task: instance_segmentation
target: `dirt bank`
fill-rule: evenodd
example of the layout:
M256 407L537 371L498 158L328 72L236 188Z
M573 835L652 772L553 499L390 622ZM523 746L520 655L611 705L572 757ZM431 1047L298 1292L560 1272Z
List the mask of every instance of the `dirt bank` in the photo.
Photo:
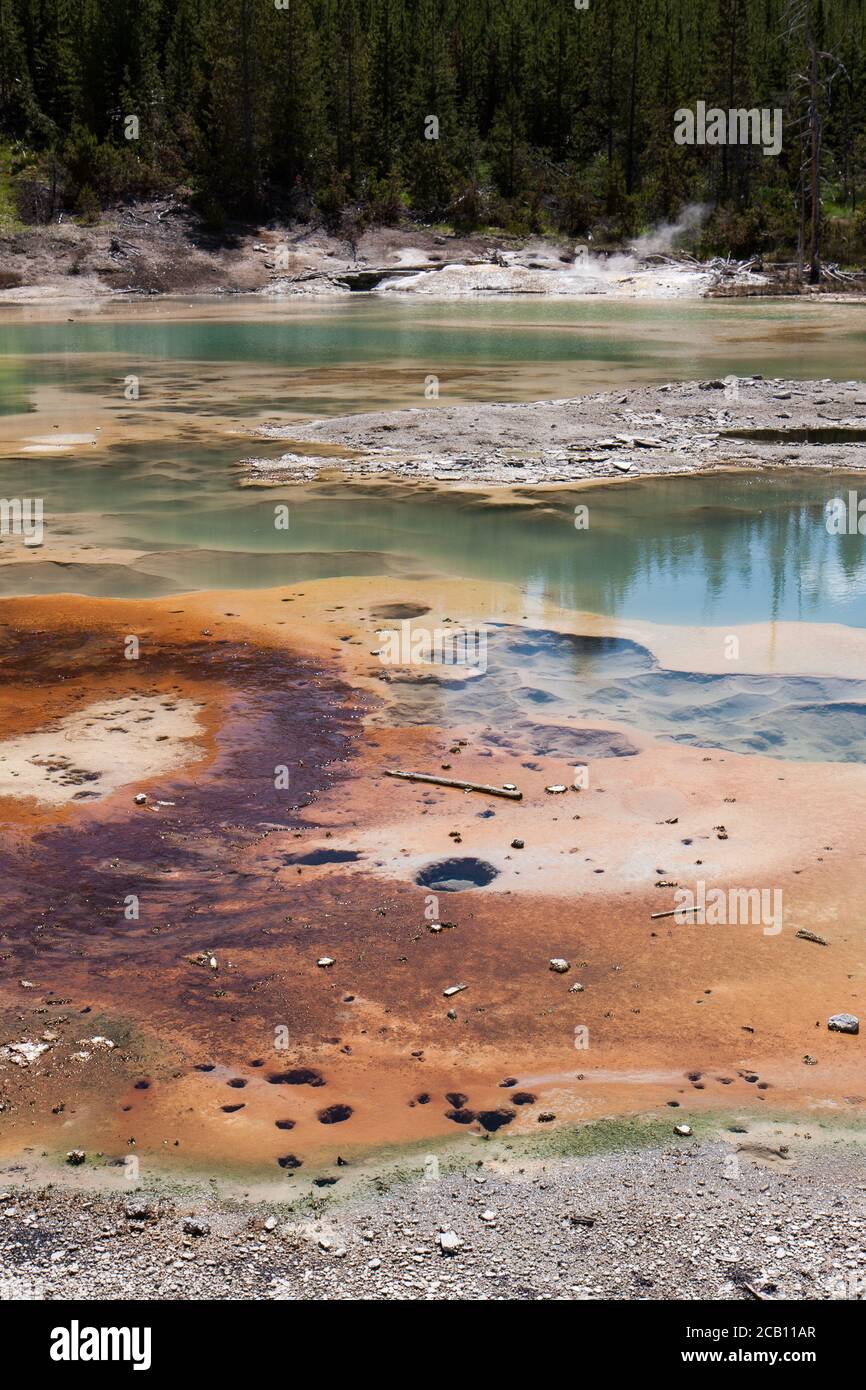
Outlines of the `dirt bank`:
M209 231L182 201L171 198L122 206L104 214L96 226L70 221L0 233L0 307L4 303L84 302L121 295L262 293L279 297L336 296L367 292L448 299L509 296L663 298L790 293L839 293L838 283L829 282L818 289L789 283L785 273L770 266L748 269L722 261L704 262L628 251L599 252L568 240L510 236L502 232L465 234L425 225L370 228L349 239L307 224L254 226L238 225L218 233ZM851 283L851 296L863 293L865 281Z

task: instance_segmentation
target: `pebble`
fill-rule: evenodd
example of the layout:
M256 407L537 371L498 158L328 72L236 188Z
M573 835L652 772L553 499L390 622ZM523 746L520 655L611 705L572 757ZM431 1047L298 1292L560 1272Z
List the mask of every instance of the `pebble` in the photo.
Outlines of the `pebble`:
M437 1242L442 1253L448 1255L453 1255L462 1247L464 1242L461 1239L454 1231L449 1230L438 1233Z
M203 1237L209 1235L211 1231L210 1225L205 1221L195 1218L187 1218L183 1223L183 1229L184 1233L195 1237Z
M859 1034L859 1020L857 1016L847 1013L840 1013L832 1016L828 1019L827 1026L829 1030L849 1034Z

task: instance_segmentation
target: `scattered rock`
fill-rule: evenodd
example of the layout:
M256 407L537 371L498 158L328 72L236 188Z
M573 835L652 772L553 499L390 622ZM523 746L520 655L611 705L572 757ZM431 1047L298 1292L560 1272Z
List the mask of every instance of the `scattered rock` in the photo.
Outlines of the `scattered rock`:
M464 1242L455 1232L449 1231L440 1232L437 1237L437 1243L442 1254L452 1256L462 1247Z
M831 1031L835 1031L848 1034L859 1034L859 1020L855 1015L847 1013L840 1013L832 1016L828 1019L827 1027Z
M28 1067L49 1049L49 1044L44 1042L36 1042L25 1039L17 1043L11 1043L0 1049L0 1054L17 1066L24 1068Z
M125 1204L124 1213L127 1220L134 1221L147 1221L157 1219L157 1210L154 1204L144 1199L131 1199Z
M188 963L204 968L209 968L212 970L218 970L218 964L216 955L211 950L204 950L186 957Z
M209 1224L205 1221L197 1218L187 1218L183 1223L183 1230L185 1234L195 1237L204 1237L210 1234L211 1228Z

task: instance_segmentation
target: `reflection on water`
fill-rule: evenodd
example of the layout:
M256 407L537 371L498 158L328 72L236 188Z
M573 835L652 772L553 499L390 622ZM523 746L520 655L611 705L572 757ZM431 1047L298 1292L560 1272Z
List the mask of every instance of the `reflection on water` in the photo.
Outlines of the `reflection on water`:
M570 719L630 725L678 743L806 761L866 762L866 680L744 675L712 675L663 669L647 649L626 639L578 636L503 626L488 632L486 674L467 679L437 682L408 675L393 682L397 702L392 715L401 722L450 727L469 723L482 730L482 740L501 748L559 758L568 765L602 757L628 756L636 751L619 732L571 727L555 722Z
M93 450L76 459L28 460L28 493L45 498L47 557L33 552L25 565L0 565L0 593L76 592L105 596L152 596L193 589L266 587L324 577L389 574L411 575L434 574L509 582L523 588L528 615L550 601L560 607L667 623L715 624L773 620L833 621L866 627L866 538L828 534L824 517L825 503L862 480L827 474L743 474L643 480L613 487L518 494L493 503L462 493L404 487L333 484L262 490L238 488L233 444L208 449L182 444L163 456L140 444L118 447L101 463ZM20 463L0 462L0 496L20 492ZM92 546L61 565L51 562L50 546ZM590 507L588 530L573 526L576 498ZM275 506L289 505L289 529L275 527ZM14 539L0 543L0 559L12 558ZM99 564L99 546L122 552Z
M102 306L92 311L4 309L0 334L0 496L44 498L47 547L15 566L15 538L0 538L0 594L74 592L147 598L188 589L266 587L325 576L431 573L506 581L522 586L529 615L537 602L671 623L721 623L791 618L866 624L863 538L829 536L823 525L823 504L849 484L826 475L654 480L579 494L591 506L589 530L573 528L574 493L565 489L529 503L526 492L495 506L465 496L356 485L261 491L241 488L234 466L251 448L233 429L239 422L427 403L423 383L430 372L440 379L440 401L537 398L641 381L756 372L797 375L857 376L863 363L862 316L850 305L720 302L508 301L480 304L424 304L355 298L325 303L241 300ZM46 456L20 452L28 438L60 439L64 433L90 433L96 442ZM284 501L291 509L289 530L275 529L274 506ZM126 400L123 384L131 372L137 380L138 400ZM255 443L256 454L282 453L280 442Z
M0 497L43 497L48 544L21 565L0 563L0 594L70 592L145 597L192 589L261 587L336 575L435 574L506 581L522 587L528 616L544 604L669 623L713 624L795 618L866 625L864 538L828 535L822 519L826 501L859 481L820 474L661 479L581 492L518 493L498 502L411 488L334 484L260 491L241 487L235 464L250 448L231 426L288 411L333 411L423 403L423 381L431 370L440 376L440 401L541 396L553 385L575 392L619 381L761 371L800 374L855 375L862 370L862 317L850 306L779 303L569 303L423 304L355 299L325 304L236 302L103 306L96 312L30 322L27 311L5 311L0 339L0 414L0 488ZM60 439L63 432L91 432L95 442L46 457L18 452L27 437ZM591 508L589 529L574 529L577 497ZM125 400L122 383L130 372L138 374L139 400ZM276 529L274 507L283 502L291 509L289 530ZM14 537L0 538L0 562L16 558ZM256 443L256 453L280 453L282 445Z

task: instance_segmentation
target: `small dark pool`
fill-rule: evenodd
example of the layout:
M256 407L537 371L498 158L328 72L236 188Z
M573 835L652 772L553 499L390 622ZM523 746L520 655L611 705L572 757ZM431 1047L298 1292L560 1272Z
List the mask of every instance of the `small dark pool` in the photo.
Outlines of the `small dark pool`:
M488 885L497 875L498 871L490 864L485 861L472 857L459 857L436 862L420 870L416 877L416 884L443 892L460 891Z
M285 860L286 864L307 865L319 865L329 863L340 863L357 861L360 856L359 852L335 849L318 849L304 853L287 855Z

